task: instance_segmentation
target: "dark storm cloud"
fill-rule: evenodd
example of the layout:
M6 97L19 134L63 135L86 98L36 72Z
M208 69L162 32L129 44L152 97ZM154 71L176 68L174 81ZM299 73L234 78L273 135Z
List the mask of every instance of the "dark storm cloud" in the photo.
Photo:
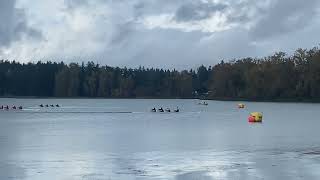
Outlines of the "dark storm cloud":
M196 21L205 19L209 18L216 12L218 12L223 10L228 7L224 4L216 4L207 2L197 1L193 1L195 2L191 2L184 4L180 7L178 9L175 15L175 19L178 21Z
M272 3L270 7L260 14L257 18L261 17L255 25L250 32L255 39L262 39L289 33L295 31L305 28L316 16L318 14L316 13L319 7L319 0L310 0L306 1L298 0L277 0Z
M38 39L42 37L41 33L38 31L32 28L28 27L26 18L25 13L22 9L19 9L15 8L16 1L14 0L1 0L0 3L0 46L9 46L13 41L17 41L21 39L23 35L25 35L31 38Z

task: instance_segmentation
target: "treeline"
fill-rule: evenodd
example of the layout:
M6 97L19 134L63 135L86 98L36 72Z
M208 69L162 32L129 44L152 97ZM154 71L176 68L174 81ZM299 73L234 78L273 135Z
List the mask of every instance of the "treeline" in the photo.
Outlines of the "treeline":
M193 98L226 99L271 100L295 100L320 101L320 52L319 48L314 48L309 50L302 49L298 49L293 55L289 56L282 52L276 53L271 56L263 58L248 58L224 62L222 61L218 64L212 67L206 67L202 66L195 70L185 70L181 71L157 69L140 67L136 69L101 66L92 62L79 64L73 63L69 64L50 62L43 62L23 64L13 61L0 61L0 96L29 96L52 97L92 97L115 98L133 98L137 97L148 98Z

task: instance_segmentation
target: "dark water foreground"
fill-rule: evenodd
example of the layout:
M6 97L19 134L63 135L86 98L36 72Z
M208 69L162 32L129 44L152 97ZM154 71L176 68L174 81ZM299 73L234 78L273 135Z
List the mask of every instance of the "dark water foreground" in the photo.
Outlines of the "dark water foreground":
M248 108L243 110L237 109L237 102L229 102L209 101L209 106L199 106L195 100L86 100L30 99L26 100L16 99L0 99L0 104L19 105L26 107L23 111L0 111L0 180L7 180L17 179L26 180L132 180L162 179L183 180L208 180L237 179L241 180L272 179L297 179L316 180L320 179L320 120L319 116L320 104L268 103L246 103ZM247 116L250 111L263 111L265 121L261 124L247 124ZM178 105L181 109L181 113L152 113L148 110L153 107L174 108ZM61 104L61 108L38 108L37 104Z

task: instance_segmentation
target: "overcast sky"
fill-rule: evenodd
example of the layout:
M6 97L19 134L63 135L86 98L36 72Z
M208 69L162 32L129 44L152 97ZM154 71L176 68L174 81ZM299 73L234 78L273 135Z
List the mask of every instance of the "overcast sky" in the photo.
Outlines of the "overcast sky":
M0 58L27 62L31 60L49 59L59 61L85 61L90 60L104 64L115 66L139 67L138 65L168 68L194 68L202 64L207 65L213 65L222 60L244 57L257 57L269 55L276 51L285 51L290 53L298 47L309 48L319 45L320 19L320 0L314 0L174 0L22 0L0 0Z

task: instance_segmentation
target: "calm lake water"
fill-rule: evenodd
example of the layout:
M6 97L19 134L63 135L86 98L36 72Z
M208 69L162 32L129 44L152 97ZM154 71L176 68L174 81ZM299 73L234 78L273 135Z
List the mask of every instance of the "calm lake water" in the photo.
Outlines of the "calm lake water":
M227 179L238 180L253 180L262 179L266 180L287 179L293 180L297 179L320 180L320 104L272 103L245 103L248 108L241 110L237 108L237 102L208 101L209 105L205 106L197 105L197 100L135 100L71 99L0 99L0 105L21 105L26 109L13 111L0 110L0 180L7 180L17 179L22 180L155 180L223 180ZM253 111L262 111L264 116L262 124L249 124L247 120L248 114ZM176 113L153 113L149 111L152 107L174 108L179 107L182 112ZM60 104L61 108L40 108L38 104Z

